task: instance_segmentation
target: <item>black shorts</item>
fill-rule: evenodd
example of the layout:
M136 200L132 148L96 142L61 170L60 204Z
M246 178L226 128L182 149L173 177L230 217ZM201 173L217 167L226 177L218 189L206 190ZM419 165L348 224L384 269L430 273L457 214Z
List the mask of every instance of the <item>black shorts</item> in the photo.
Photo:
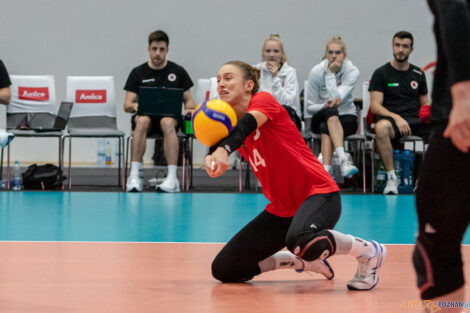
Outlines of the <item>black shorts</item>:
M432 125L423 123L419 118L409 117L403 117L408 123L411 129L412 136L418 136L422 138L425 143L428 143L432 129ZM395 140L398 141L402 136L393 118L386 116L377 116L377 122L382 119L385 119L391 122L393 129L395 133Z
M162 130L161 132L160 122L162 118L162 117L149 116L151 120L151 126L147 134L156 134L163 135ZM131 122L132 130L134 130L136 125L135 120L137 114L134 114L131 119ZM177 120L177 124L176 125L175 130L178 131L182 122L181 120Z
M337 108L324 108L312 116L311 123L311 129L313 133L317 133L329 135L327 120L332 116L338 116L340 122L343 128L344 137L352 135L356 133L358 129L357 116L353 115L339 115Z

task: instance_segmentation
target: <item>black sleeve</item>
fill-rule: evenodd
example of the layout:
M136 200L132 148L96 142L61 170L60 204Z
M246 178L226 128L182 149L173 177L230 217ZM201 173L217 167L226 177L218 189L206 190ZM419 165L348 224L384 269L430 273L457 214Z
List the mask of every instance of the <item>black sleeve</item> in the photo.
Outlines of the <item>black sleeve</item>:
M138 94L139 88L139 79L137 73L137 69L133 69L129 75L127 79L126 83L124 87L124 90L133 92L137 94Z
M189 75L183 67L182 66L180 71L181 81L181 88L185 91L189 89L193 86L193 83Z
M384 80L382 68L379 68L375 70L370 81L369 87L369 91L378 91L384 93L385 89L384 88Z
M470 80L470 63L469 59L470 53L470 13L468 0L432 0L428 2L436 16L436 24L440 32L439 36L442 42L443 48L447 56L450 76L451 85L461 81Z
M11 82L6 68L1 60L0 61L0 88L2 88L9 87L11 84Z
M254 116L249 113L245 113L243 117L238 120L237 124L230 134L214 146L210 148L209 155L219 147L223 148L230 154L239 148L250 134L257 129L257 122Z
M428 93L427 82L426 77L423 71L421 77L422 77L421 81L419 85L419 94L422 95L427 95Z

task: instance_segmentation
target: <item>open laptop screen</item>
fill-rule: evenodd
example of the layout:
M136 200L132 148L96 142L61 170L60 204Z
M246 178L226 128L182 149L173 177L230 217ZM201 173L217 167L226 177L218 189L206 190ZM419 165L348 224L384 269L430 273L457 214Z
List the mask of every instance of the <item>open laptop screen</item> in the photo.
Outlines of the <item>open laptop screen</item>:
M183 99L183 89L155 87L140 87L138 97L138 115L165 116L170 116L177 119L181 118L181 114Z

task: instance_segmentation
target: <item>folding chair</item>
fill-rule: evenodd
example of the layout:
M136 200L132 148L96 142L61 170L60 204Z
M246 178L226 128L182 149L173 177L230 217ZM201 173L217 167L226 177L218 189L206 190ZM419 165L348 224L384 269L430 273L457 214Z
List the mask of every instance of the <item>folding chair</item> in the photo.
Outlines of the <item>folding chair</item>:
M54 138L58 138L58 157L59 167L63 170L63 140L64 132L60 131L42 132L36 132L32 130L27 130L15 129L20 125L26 128L29 127L33 128L41 126L46 127L52 123L58 110L56 102L55 81L54 76L50 75L11 75L10 78L12 83L11 90L11 101L7 108L7 129L16 137L27 137ZM11 144L7 148L8 158L7 162L8 170L10 167L10 154ZM9 169L7 176L9 190Z
M67 100L75 103L74 104L68 124L68 133L63 138L69 138L69 154L68 187L71 191L72 183L71 171L72 163L72 138L117 138L119 143L118 159L118 186L124 188L124 173L122 165L125 159L123 154L125 133L117 129L116 122L116 109L114 77L110 76L67 76Z

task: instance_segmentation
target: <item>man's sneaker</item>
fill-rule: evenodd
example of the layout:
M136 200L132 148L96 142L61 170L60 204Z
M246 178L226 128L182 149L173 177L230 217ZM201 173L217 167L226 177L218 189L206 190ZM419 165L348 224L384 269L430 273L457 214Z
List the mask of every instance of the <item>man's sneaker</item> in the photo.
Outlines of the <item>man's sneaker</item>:
M374 241L371 242L375 248L375 255L371 257L363 255L358 258L358 267L355 275L353 279L348 282L347 287L350 290L369 290L373 288L377 285L379 277L378 272L386 258L387 252L385 246Z
M341 175L344 177L350 177L357 173L358 173L358 169L350 160L346 159L343 159L341 163Z
M163 192L173 193L180 192L180 188L178 179L175 178L173 179L166 178L164 182L156 186L156 191Z
M317 260L311 261L309 262L299 258L303 264L304 267L301 269L295 269L297 270L295 271L300 273L304 271L318 273L323 275L326 279L331 280L334 276L334 272L328 261L324 260Z
M396 176L394 177L388 177L386 185L384 189L383 194L388 195L386 194L391 194L398 195L398 180Z
M143 188L142 185L142 180L137 177L133 176L129 176L127 181L126 188L127 192L141 192Z

